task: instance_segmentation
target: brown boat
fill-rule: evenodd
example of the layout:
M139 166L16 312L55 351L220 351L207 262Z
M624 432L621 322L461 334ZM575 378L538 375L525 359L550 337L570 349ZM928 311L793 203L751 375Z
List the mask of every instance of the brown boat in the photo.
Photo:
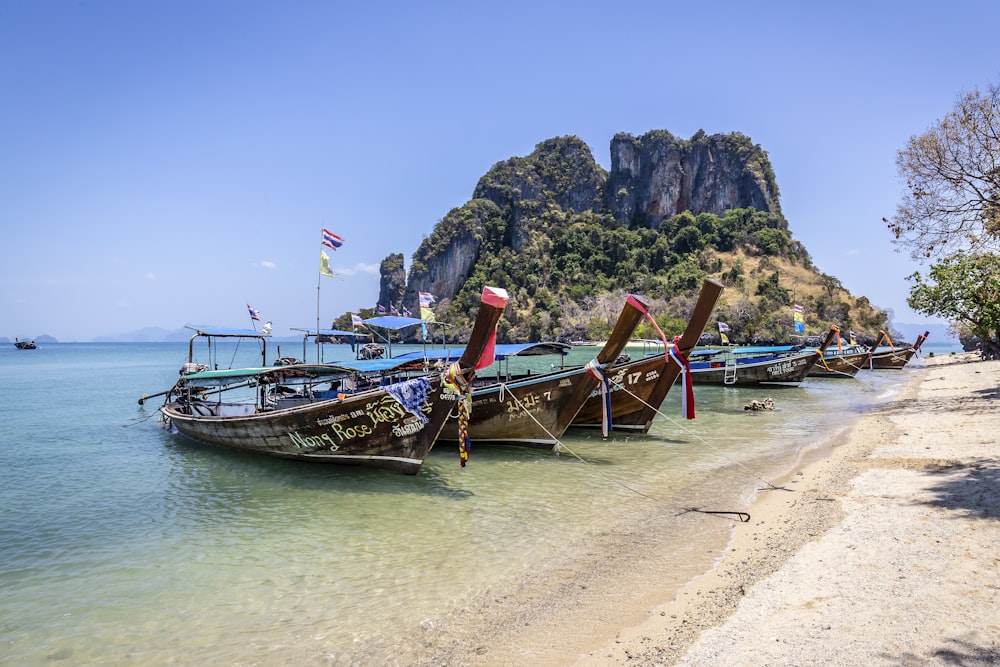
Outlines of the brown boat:
M888 336L884 331L880 331L875 343L869 350L870 357L869 368L882 370L889 369L902 369L920 349L923 343L929 337L929 331L925 331L924 334L918 335L915 344L896 350ZM888 342L889 349L885 350L878 349L883 340Z
M821 356L816 349L806 349L799 346L755 346L716 349L696 350L691 353L691 371L694 384L708 384L720 386L749 386L767 384L796 384L803 381Z
M836 348L832 347L832 341L828 341L828 346L806 377L849 378L855 377L860 370L868 365L868 349L858 344L843 345L839 336L839 328L831 326L831 332L835 335L837 343Z
M663 401L682 370L679 364L670 360L666 351L661 354L657 354L614 366L608 373L610 385L611 407L610 430L637 433L647 433ZM723 284L707 278L703 283L700 295L684 332L677 344L678 352L686 359L699 340L715 307L723 288ZM604 417L603 396L599 390L593 392L573 422L573 427L590 428L600 428Z
M648 305L641 297L630 295L608 340L595 359L587 365L594 371L588 371L588 367L573 367L542 374L528 375L474 387L470 421L468 430L472 444L490 444L515 445L544 449L553 449L599 384L600 372L619 357L632 336L637 325L648 309ZM443 442L458 440L449 428L440 438Z
M184 374L167 394L167 401L161 408L162 415L181 434L204 443L246 452L291 459L376 468L406 474L415 474L443 429L452 410L467 397L476 368L495 335L496 326L508 299L505 289L485 288L473 332L461 358L443 373L422 375L390 385L366 390L349 389L344 385L358 372L353 368L331 364L303 364L223 371L200 370L191 358L184 369L195 371ZM334 397L294 402L283 408L275 393L297 384L312 393L316 382L327 382ZM221 399L242 392L245 401Z

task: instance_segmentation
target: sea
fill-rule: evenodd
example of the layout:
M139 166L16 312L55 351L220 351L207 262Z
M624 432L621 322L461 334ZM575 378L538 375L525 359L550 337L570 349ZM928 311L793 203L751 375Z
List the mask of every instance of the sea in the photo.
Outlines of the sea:
M786 471L833 439L862 414L892 400L925 361L918 357L902 371L863 371L854 379L809 379L797 386L749 388L695 387L696 419L682 420L678 386L668 396L648 435L637 436L570 430L557 453L512 447L474 447L466 468L452 447L436 447L416 476L259 457L210 448L167 430L159 420L160 393L171 386L191 351L187 343L51 343L26 352L6 344L0 352L0 629L0 665L333 665L414 664L433 634L494 587L521 579L539 564L587 549L595 537L630 528L645 515L693 507L721 510L745 509L765 478ZM224 344L195 352L197 360L222 367L260 365L260 350ZM685 545L698 540L696 515L676 511L676 559L692 565ZM595 355L596 347L574 347L568 363L585 363ZM927 343L923 355L959 352L959 345ZM773 398L775 411L745 411L752 399ZM348 346L324 346L324 360L350 357ZM292 344L280 353L300 356ZM694 562L695 574L712 564ZM398 345L393 354L420 348Z

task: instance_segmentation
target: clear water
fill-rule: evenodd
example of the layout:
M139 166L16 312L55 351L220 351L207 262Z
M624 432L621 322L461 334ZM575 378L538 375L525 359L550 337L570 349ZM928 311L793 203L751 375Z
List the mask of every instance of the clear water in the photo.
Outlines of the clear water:
M749 498L762 476L784 467L866 409L892 396L910 371L861 373L855 380L810 380L794 388L696 388L698 419L681 423L678 391L670 393L649 435L603 439L591 431L568 434L563 455L513 448L474 449L468 468L460 468L457 452L437 447L416 477L239 455L195 444L158 426L156 397L139 407L139 396L168 389L187 355L187 343L46 344L34 351L0 350L0 508L0 664L52 665L295 664L386 664L419 654L423 633L498 581L517 578L532 563L569 548L586 548L588 537L669 507L722 503ZM218 350L219 365L257 365L253 348ZM766 414L743 411L748 400L772 396L779 409ZM572 351L582 364L594 355L594 347Z

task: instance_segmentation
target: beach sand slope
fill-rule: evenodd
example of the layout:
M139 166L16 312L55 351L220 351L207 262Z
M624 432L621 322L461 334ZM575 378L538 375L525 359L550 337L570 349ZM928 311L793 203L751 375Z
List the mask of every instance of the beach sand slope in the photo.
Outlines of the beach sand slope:
M793 476L795 493L763 492L753 506L751 523L737 527L732 544L716 569L686 586L674 600L651 612L644 625L623 630L615 642L572 663L583 665L928 665L1000 665L1000 362L982 362L967 354L931 358L898 400L863 417L843 445Z
M654 554L675 552L679 546L670 530L652 523L639 532L592 543L586 558L565 563L562 570L543 569L512 591L494 592L483 605L463 610L469 629L426 644L426 658L407 664L438 665L712 666L860 665L1000 665L1000 362L982 362L969 353L922 359L924 367L892 371L907 381L896 400L865 413L854 426L808 454L800 466L761 489L752 502L749 523L734 522L729 543L692 545L695 552L718 554L710 571L683 574Z

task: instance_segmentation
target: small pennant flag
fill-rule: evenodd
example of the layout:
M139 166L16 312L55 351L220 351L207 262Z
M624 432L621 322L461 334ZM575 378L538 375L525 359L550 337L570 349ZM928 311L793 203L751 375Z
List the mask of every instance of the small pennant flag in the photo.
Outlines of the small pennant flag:
M324 228L322 231L322 244L332 250L336 250L343 245L344 240L339 235L335 234Z

